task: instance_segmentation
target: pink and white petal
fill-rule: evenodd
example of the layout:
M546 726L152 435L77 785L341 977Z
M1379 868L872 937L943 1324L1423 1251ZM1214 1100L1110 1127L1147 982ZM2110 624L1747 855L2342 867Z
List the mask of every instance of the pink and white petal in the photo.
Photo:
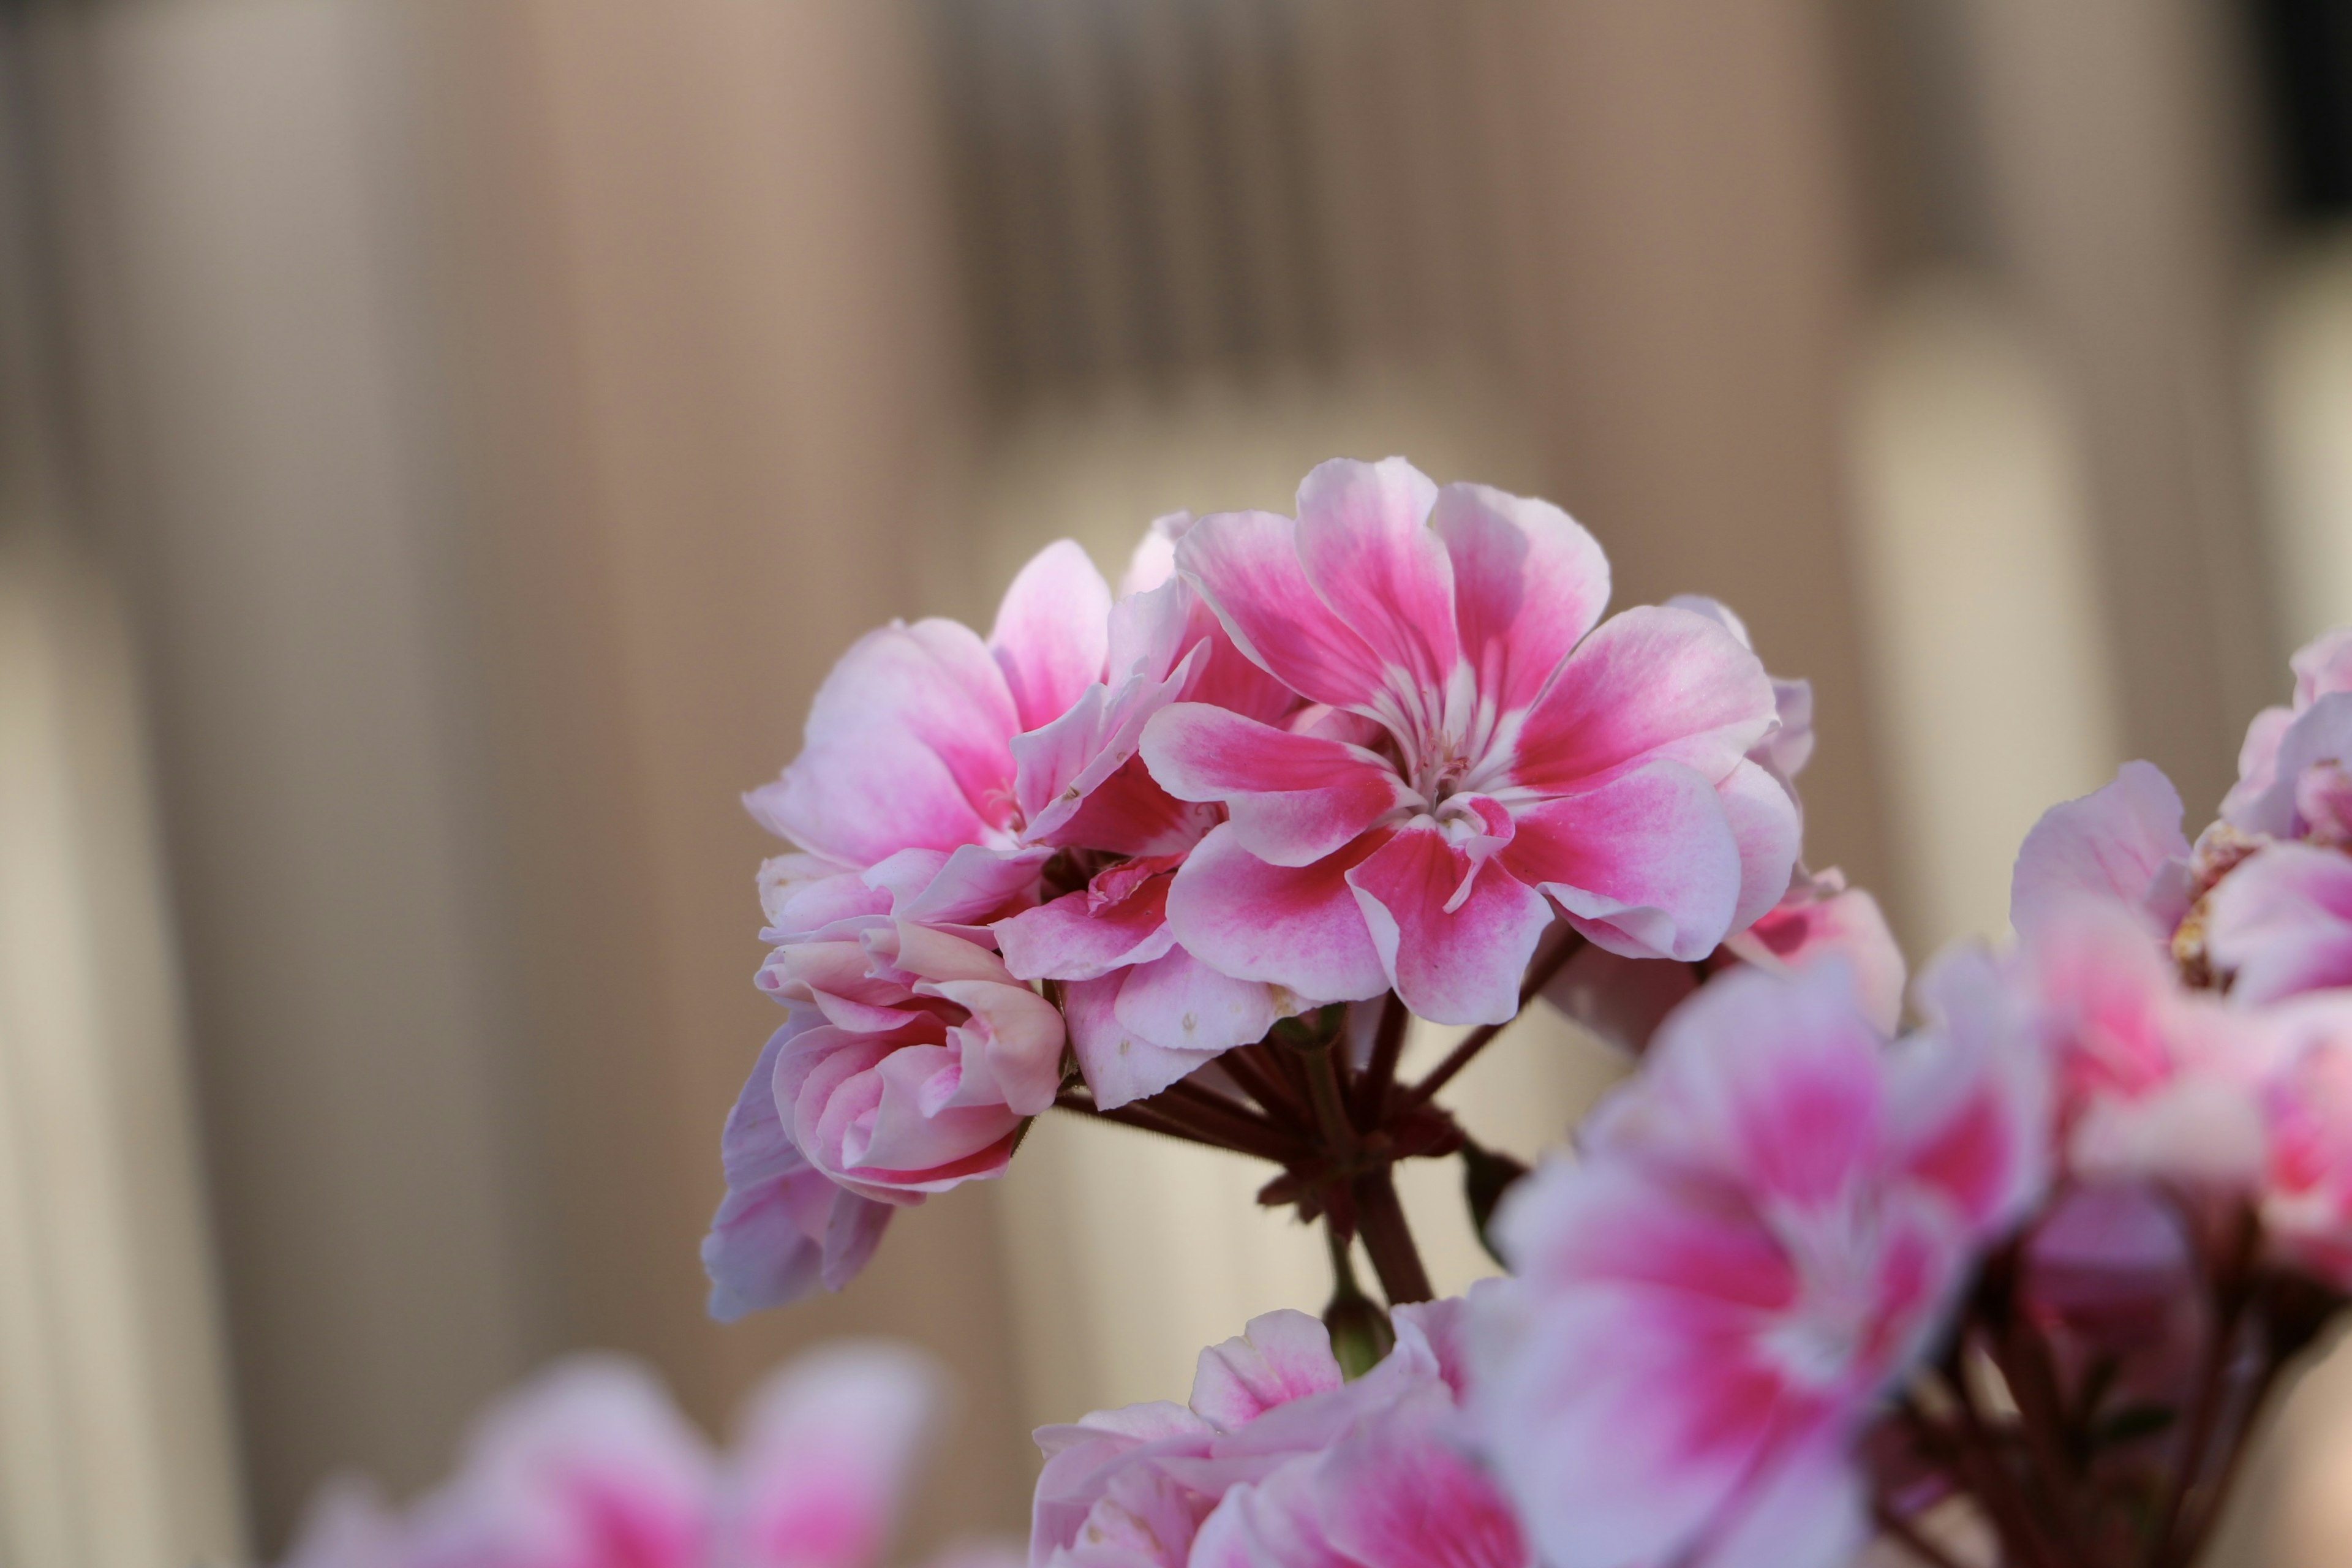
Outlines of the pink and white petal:
M1691 964L1676 961L1627 958L1593 944L1584 943L1544 988L1543 997L1572 1020L1619 1048L1634 1054L1644 1050L1664 1017L1697 988L1698 979Z
M1179 799L1225 804L1236 837L1258 858L1276 866L1306 866L1331 853L1412 799L1391 765L1364 747L1281 730L1203 704L1181 702L1154 716L1143 731L1140 752L1155 781Z
M1022 979L1090 980L1128 965L1148 962L1168 952L1175 941L1165 925L1166 879L1160 879L1146 895L1096 908L1084 889L997 923L993 930L1009 972Z
M1136 857L1175 855L1186 850L1222 819L1216 805L1180 801L1154 782L1140 756L1130 755L1119 767L1077 802L1067 814L1049 818L1050 828L1038 836L1045 843Z
M1665 1292L1601 1288L1553 1300L1506 1363L1473 1383L1472 1419L1540 1560L1554 1568L1619 1568L1677 1562L1738 1489L1769 1436L1781 1385L1737 1352L1742 1334L1728 1321L1699 1328L1688 1321L1704 1307ZM1509 1290L1496 1293L1495 1307L1507 1307Z
M1779 904L1789 890L1800 851L1801 821L1797 805L1786 787L1753 761L1744 760L1716 788L1738 847L1741 868L1740 889L1730 923L1732 932L1743 931Z
M761 826L793 843L860 866L872 864L912 844L943 850L988 838L992 826L972 805L939 755L914 737L896 728L877 724L869 734L808 746L779 779L745 795L744 806Z
M1882 1060L1884 1038L1859 1012L1850 975L1833 961L1784 978L1742 968L1718 976L1664 1024L1644 1066L1661 1110L1661 1135L1675 1139L1673 1152L1690 1163L1717 1167L1756 1195L1756 1202L1819 1210L1833 1206L1878 1165L1888 1122Z
M1780 1454L1751 1481L1700 1551L1687 1560L1689 1568L1748 1568L1769 1562L1778 1568L1844 1568L1872 1537L1867 1510L1867 1490L1848 1435L1835 1428L1829 1428Z
M1045 847L1009 851L966 844L954 849L933 875L902 899L894 900L891 912L898 920L940 927L976 924L1031 894L1052 851Z
M1114 690L1133 678L1154 682L1173 672L1196 637L1191 634L1196 610L1213 626L1214 618L1200 606L1197 594L1186 584L1171 576L1146 591L1129 591L1110 609L1105 679ZM1168 546L1172 565L1172 541Z
M1196 522L1176 543L1176 567L1211 605L1240 649L1253 661L1305 698L1339 706L1365 708L1378 701L1385 687L1381 658L1316 593L1300 561L1296 523L1290 519L1262 511L1213 514Z
M1374 463L1339 458L1319 465L1302 481L1297 497L1297 548L1307 580L1337 616L1358 633L1391 674L1388 680L1400 692L1443 693L1459 657L1453 568L1444 543L1426 524L1438 493L1434 483L1402 458L1391 458Z
M1154 1095L1213 1060L1216 1052L1169 1050L1142 1038L1118 1019L1116 1010L1119 996L1137 971L1120 968L1097 979L1067 983L1063 989L1063 1005L1071 1046L1084 1080L1098 1106L1112 1110Z
M2042 1201L2051 1178L2054 1083L2048 1051L2017 992L1989 952L1979 947L1948 948L1922 976L1918 991L1928 1027L1898 1044L1890 1058L1888 1109L1892 1135L1909 1173L1944 1194L1979 1237L1990 1237L2005 1231Z
M2272 707L2260 710L2249 725L2238 760L2239 778L2223 798L2221 815L2226 820L2234 820L2268 791L2275 777L2277 750L2296 712L2285 707Z
M2021 844L2012 875L2011 921L2019 933L2030 935L2077 900L2086 896L2112 900L2138 911L2168 863L2187 860L2190 847L2181 829L2183 809L2178 792L2160 770L2146 761L2123 763L2113 781L2089 795L2046 810Z
M1345 1380L1323 1323L1303 1312L1285 1309L1250 1319L1242 1335L1203 1350L1199 1355L1190 1405L1193 1412L1221 1430L1234 1431L1272 1409L1307 1396L1341 1387Z
M1671 760L1693 768L1711 783L1724 778L1769 730L1777 713L1771 684L1757 658L1719 624L1691 611L1645 605L1622 612L1603 623L1571 654L1519 731L1511 773L1513 782L1542 795L1581 788L1651 759Z
M1556 900L1577 930L1597 944L1624 956L1697 962L1711 953L1729 931L1744 881L1740 847L1718 794L1704 776L1674 762L1657 762L1618 775L1594 790L1549 800L1518 814L1515 840L1496 858L1502 868Z
M754 1568L871 1568L887 1546L910 1493L915 1461L939 1425L946 1394L944 1373L929 1358L908 1347L877 1342L841 1343L802 1355L771 1376L752 1394L715 1513L717 1546L709 1560Z
M1178 942L1195 957L1229 976L1280 986L1300 997L1345 1002L1381 995L1391 984L1346 874L1383 842L1374 832L1310 867L1289 868L1269 865L1243 848L1230 823L1213 829L1188 857L1169 894L1168 920Z
M1175 542L1195 521L1190 510L1179 510L1154 519L1137 545L1118 590L1122 598L1156 589L1175 576Z
M1115 1005L1118 1022L1142 1041L1200 1064L1228 1048L1259 1040L1280 1016L1270 988L1261 982L1236 980L1223 974L1179 947L1132 969Z
M919 1046L894 1050L871 1070L882 1089L860 1142L843 1144L845 1173L862 1180L879 1181L898 1173L963 1170L971 1162L1009 1143L1022 1118L1003 1105L954 1107L930 1111L925 1108L939 1097L934 1079L953 1068L945 1047Z
M1435 1023L1470 1025L1506 1022L1517 1012L1519 983L1552 916L1543 896L1496 864L1475 868L1427 817L1403 827L1347 875L1393 989L1413 1014ZM1449 910L1467 878L1474 878L1467 897Z
M1066 712L1088 685L1104 680L1112 595L1099 573L1077 543L1065 539L1045 547L1016 576L1002 602L988 643L1013 700L1021 731L1036 729Z
M1451 558L1461 650L1475 673L1476 689L1502 713L1528 708L1573 647L1599 622L1611 593L1611 568L1600 546L1584 529L1554 505L1477 485L1450 484L1439 491L1430 522Z
M2229 995L2233 1004L2260 1005L2305 992L2352 986L2352 858L2337 850L2296 842L2267 845L2223 877L2208 897L2205 920L2207 947L2217 967L2233 976Z
M1324 1535L1346 1563L1369 1568L1532 1568L1532 1557L1513 1510L1491 1476L1426 1425L1391 1420L1341 1444L1320 1464L1318 1479Z

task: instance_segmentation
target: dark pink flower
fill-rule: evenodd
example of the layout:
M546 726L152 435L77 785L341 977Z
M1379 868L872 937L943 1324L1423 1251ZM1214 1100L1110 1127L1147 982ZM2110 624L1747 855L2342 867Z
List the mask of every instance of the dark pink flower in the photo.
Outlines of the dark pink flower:
M1746 755L1775 724L1774 692L1756 658L1720 623L1688 609L1635 608L1597 626L1610 590L1607 563L1591 538L1556 508L1474 486L1436 487L1403 461L1326 463L1301 486L1297 521L1263 512L1205 517L1176 542L1175 561L1252 660L1321 708L1281 729L1207 703L1174 704L1146 725L1141 750L1154 778L1179 798L1222 804L1230 816L1191 852L1168 898L1175 939L1218 971L1323 1000L1360 999L1393 987L1417 1015L1444 1023L1499 1022L1517 1009L1518 981L1556 903L1576 928L1612 952L1696 961L1772 905L1787 887L1798 836L1794 805L1782 787Z

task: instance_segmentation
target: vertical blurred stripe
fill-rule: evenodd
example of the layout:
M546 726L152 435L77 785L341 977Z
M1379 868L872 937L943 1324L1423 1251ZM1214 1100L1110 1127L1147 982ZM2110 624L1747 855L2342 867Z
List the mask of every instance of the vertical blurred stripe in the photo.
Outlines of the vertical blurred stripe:
M192 1103L130 654L116 605L99 579L19 528L0 552L0 1557L16 1568L75 1568L237 1560L244 1545L235 1451Z

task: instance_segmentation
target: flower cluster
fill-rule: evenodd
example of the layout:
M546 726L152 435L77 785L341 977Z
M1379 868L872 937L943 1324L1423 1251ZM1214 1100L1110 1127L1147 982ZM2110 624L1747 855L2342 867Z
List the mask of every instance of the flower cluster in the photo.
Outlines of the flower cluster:
M914 1351L879 1342L840 1344L810 1353L779 1371L752 1396L733 1452L719 1457L674 1408L658 1383L637 1363L614 1356L580 1356L556 1365L483 1415L452 1479L404 1510L390 1510L367 1484L352 1479L331 1484L318 1495L288 1560L288 1568L879 1568L939 1411L942 1374ZM1012 1568L1011 1549L978 1544L949 1552L933 1568Z
M1073 545L1047 549L1014 582L988 638L940 620L878 630L849 652L817 697L802 755L750 805L796 848L762 868L766 991L788 1009L726 1127L727 1194L704 1250L722 1318L845 1281L898 1206L1007 1168L1028 1119L1057 1108L1240 1152L1279 1168L1260 1196L1327 1227L1338 1279L1325 1321L1273 1312L1203 1356L1190 1404L1138 1405L1043 1431L1031 1568L1243 1568L1244 1564L1834 1568L1882 1534L1928 1563L2189 1564L2210 1535L2273 1384L2352 1294L2352 632L2297 655L2294 703L2255 720L2219 820L2189 842L2178 793L2146 763L2044 815L2016 860L2011 945L1945 952L1914 984L1871 896L1803 863L1797 778L1813 746L1810 690L1769 676L1731 610L1695 597L1606 616L1608 563L1585 531L1548 504L1425 478L1397 461L1325 464L1301 486L1297 515L1175 516L1153 524L1117 598ZM1479 1145L1435 1097L1538 995L1642 1058L1634 1075L1538 1170ZM1471 1216L1510 1272L1462 1300L1434 1303L1391 1181L1397 1162L1460 1154ZM1412 1016L1469 1029L1418 1082L1398 1077ZM1359 1289L1349 1260L1360 1238L1386 1306Z

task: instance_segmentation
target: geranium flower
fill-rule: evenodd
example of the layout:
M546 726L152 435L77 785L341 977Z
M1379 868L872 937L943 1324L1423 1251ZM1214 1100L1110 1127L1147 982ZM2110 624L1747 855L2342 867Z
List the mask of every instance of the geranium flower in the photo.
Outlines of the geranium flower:
M752 1397L735 1451L722 1458L679 1415L656 1381L636 1363L614 1356L580 1356L558 1364L487 1412L475 1426L453 1479L401 1514L385 1508L363 1485L341 1480L320 1494L289 1559L289 1568L875 1568L888 1543L920 1447L938 1414L940 1373L912 1352L879 1344L840 1346L805 1355L772 1376Z
M1542 1561L1559 1568L1771 1562L1788 1568L1839 1563L1866 1535L1864 1490L1850 1448L1880 1397L1931 1342L1979 1248L2019 1221L2045 1179L2045 1084L1988 961L1963 953L1928 977L1939 1026L1891 1047L1856 1008L1849 978L1829 965L1786 977L1735 972L1713 983L1667 1021L1639 1075L1594 1118L1580 1163L1553 1160L1507 1199L1496 1229L1517 1275L1474 1306L1474 1416Z
M1454 1438L1451 1421L1465 1375L1455 1346L1458 1300L1396 1310L1396 1347L1365 1376L1346 1384L1322 1323L1290 1310L1253 1318L1244 1335L1202 1352L1189 1406L1154 1403L1090 1415L1073 1426L1042 1427L1036 1436L1046 1460L1036 1489L1030 1553L1031 1568L1161 1568L1284 1562L1516 1568L1526 1559L1488 1553L1497 1499ZM1402 1528L1382 1555L1351 1555L1349 1543L1383 1519ZM1464 1559L1440 1551L1454 1527L1476 1531L1459 1545L1477 1554ZM1317 1547L1332 1554L1296 1559L1281 1552ZM1390 1488L1375 1512L1367 1487ZM1416 1541L1438 1554L1418 1555Z
M2027 936L2086 899L2108 900L2134 912L2158 938L2168 941L2189 905L2190 846L2182 830L2183 805L2171 782L2152 763L2137 761L2124 763L2112 782L2090 795L2050 807L2023 839L2012 873L2010 921L2018 932Z
M1610 590L1607 563L1591 538L1556 508L1474 486L1438 488L1404 461L1325 463L1301 485L1297 521L1255 511L1205 517L1175 542L1175 561L1252 660L1327 711L1281 729L1208 704L1173 704L1145 726L1141 751L1154 778L1178 798L1223 805L1230 816L1192 850L1169 892L1168 920L1178 942L1219 971L1325 1000L1365 999L1392 987L1416 1014L1443 1023L1501 1022L1516 1011L1520 976L1557 905L1595 943L1632 956L1701 959L1780 899L1794 860L1798 825L1790 795L1746 754L1775 723L1774 692L1759 663L1721 624L1690 610L1638 607L1597 626Z

